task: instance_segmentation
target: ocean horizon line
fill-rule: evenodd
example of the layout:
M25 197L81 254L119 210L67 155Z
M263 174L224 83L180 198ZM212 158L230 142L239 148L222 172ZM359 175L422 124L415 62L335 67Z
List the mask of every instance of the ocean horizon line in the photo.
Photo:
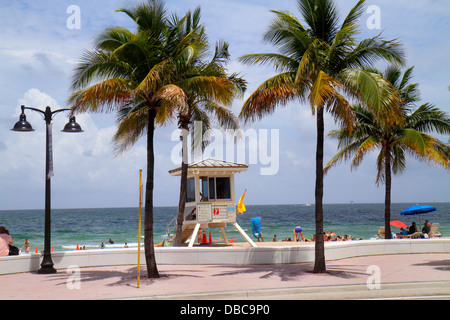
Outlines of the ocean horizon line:
M95 209L130 209L139 208L139 206L96 206L92 207L79 207L57 208L53 208L50 210L72 210ZM305 202L303 203L287 203L279 204L281 203L267 204L255 204L249 203L244 205L249 206L303 206L307 205L309 206L313 206L316 204L313 202ZM391 202L391 205L395 205L404 204L408 205L423 204L446 204L450 203L450 201L436 201L425 201L395 202ZM323 203L323 205L351 205L355 204L362 205L384 205L384 202L355 202L345 202L327 203ZM0 212L11 211L32 211L45 210L44 206L43 208L32 208L10 209L0 209ZM177 208L179 205L159 205L152 208ZM146 207L143 204L142 208Z

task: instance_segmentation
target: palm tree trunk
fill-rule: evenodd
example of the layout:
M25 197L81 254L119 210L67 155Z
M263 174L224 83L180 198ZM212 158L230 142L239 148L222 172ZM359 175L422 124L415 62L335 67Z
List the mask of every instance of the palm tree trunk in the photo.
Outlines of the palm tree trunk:
M180 127L182 130L182 165L180 189L180 194L178 210L177 223L177 228L175 240L175 246L182 246L182 226L183 224L185 207L187 191L188 160L187 152L188 152L187 148L187 144L189 129L189 123L183 122Z
M145 254L148 277L151 278L160 278L156 263L154 246L153 231L153 200L154 178L154 131L155 127L154 123L156 114L156 110L149 110L149 118L147 138L147 177L146 186L145 207L144 234Z
M386 145L385 152L385 239L391 239L392 235L391 234L390 222L391 218L390 208L391 204L391 167L390 148Z
M315 258L314 273L326 273L326 268L323 233L323 179L324 175L323 166L324 144L324 109L320 106L317 110L317 136L316 159L316 174L315 197L315 217L316 231L315 254Z

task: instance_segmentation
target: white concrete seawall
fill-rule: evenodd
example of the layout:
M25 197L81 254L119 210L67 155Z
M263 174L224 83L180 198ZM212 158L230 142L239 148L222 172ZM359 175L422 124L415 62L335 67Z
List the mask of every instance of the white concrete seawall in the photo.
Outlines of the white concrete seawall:
M155 248L157 264L180 265L229 265L286 264L310 262L314 262L314 243L289 246L233 247L195 247L191 248L179 247ZM450 238L441 239L430 239L366 240L357 241L325 243L325 250L326 260L330 261L362 256L399 254L436 253L450 253ZM85 267L131 265L137 265L137 248L103 249L94 250L57 252L51 254L56 269L62 270L70 266ZM33 272L38 270L42 259L41 254L32 253L27 255L0 257L0 274L6 274L28 272ZM144 250L141 250L141 266L145 265Z

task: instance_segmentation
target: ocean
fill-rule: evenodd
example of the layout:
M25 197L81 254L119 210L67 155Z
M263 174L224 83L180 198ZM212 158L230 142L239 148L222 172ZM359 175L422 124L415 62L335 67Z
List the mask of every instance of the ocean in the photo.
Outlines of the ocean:
M122 248L126 242L129 247L138 247L138 208L96 208L94 209L52 209L52 217L51 244L55 251L75 250L78 245L87 249L98 249L103 242L106 248ZM275 234L278 241L292 236L293 228L299 225L303 228L305 237L311 238L315 232L314 205L303 205L246 205L247 210L244 214L237 217L237 223L251 236L251 218L259 216L263 219L262 231L265 241L271 241ZM324 228L342 236L346 234L356 238L369 239L375 236L379 227L384 225L384 204L324 204ZM15 246L23 248L23 243L27 237L31 244L31 251L42 251L44 244L44 209L40 210L0 210L0 224L6 227L15 241ZM175 216L177 212L177 207L155 207L154 212L154 242L158 243L166 239L166 227ZM437 211L421 216L422 223L427 219L432 223L440 223L439 231L445 236L450 236L450 203L427 203L436 207ZM416 203L393 203L391 207L391 220L399 220L409 225L414 221L418 224L418 216L401 216L400 212ZM228 237L233 237L234 242L245 242L244 238L229 224L226 230ZM211 229L212 238L216 241L222 236L219 229ZM113 240L114 244L107 244L109 238ZM143 233L143 209L142 211L142 237ZM392 227L392 231L398 231L398 228Z

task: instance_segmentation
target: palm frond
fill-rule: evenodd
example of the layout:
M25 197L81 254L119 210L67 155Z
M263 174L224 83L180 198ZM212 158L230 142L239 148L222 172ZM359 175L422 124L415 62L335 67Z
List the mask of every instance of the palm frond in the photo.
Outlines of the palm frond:
M112 55L108 53L100 51L85 51L80 58L80 62L75 69L71 79L72 79L71 88L75 91L85 87L94 82L112 78L123 78L128 77L130 71L128 66L119 61Z
M341 62L338 69L347 68L357 68L366 69L374 65L378 60L383 59L395 64L403 65L405 60L405 55L404 50L400 43L396 40L385 41L378 36L376 37L362 40L352 51L349 51L345 58Z
M341 29L343 29L356 24L361 17L365 12L364 3L365 5L365 0L360 0L350 11L344 20Z
M328 43L332 42L339 28L338 21L338 16L336 7L333 1L329 0L298 0L298 8L303 18L315 36L320 39Z
M145 107L140 107L130 111L127 115L123 115L120 120L118 127L115 134L113 138L114 146L114 152L116 156L117 156L128 150L138 141L140 137L146 134L148 126L148 115L149 109Z
M382 118L389 123L392 123L401 119L403 110L398 107L401 101L398 97L395 87L378 74L355 68L350 68L343 71L340 76L341 79L344 83L344 87L347 93L359 98L360 101L364 101L368 108L374 111L377 116Z
M294 85L295 79L295 73L282 73L267 80L261 85L257 89L245 102L240 113L239 117L245 120L246 123L259 119L266 115L271 114L275 111L277 106L281 105L285 105L289 102L305 96L304 92L308 89L306 84L301 86L297 85Z
M327 101L329 101L333 96L335 92L335 87L339 87L340 83L335 79L331 77L324 72L320 70L311 88L309 96L309 100L311 107L312 105L313 110L319 107L323 107Z
M299 68L298 67L299 63L294 59L289 57L282 54L272 53L263 53L259 54L250 54L242 56L238 59L241 63L253 66L254 65L259 65L263 66L265 65L269 65L273 66L276 71L280 72L284 72Z
M413 128L419 131L427 133L431 132L435 132L439 134L450 134L450 117L443 111L437 108L433 105L429 103L425 103L418 108L411 114L407 116L406 121L408 127Z
M72 107L73 112L80 113L89 111L92 112L107 112L116 111L130 102L134 97L128 86L128 81L125 79L109 79L82 90L76 92L71 95L68 100L73 106Z

